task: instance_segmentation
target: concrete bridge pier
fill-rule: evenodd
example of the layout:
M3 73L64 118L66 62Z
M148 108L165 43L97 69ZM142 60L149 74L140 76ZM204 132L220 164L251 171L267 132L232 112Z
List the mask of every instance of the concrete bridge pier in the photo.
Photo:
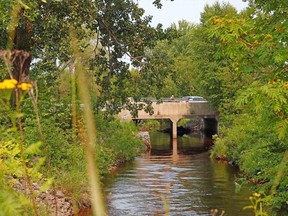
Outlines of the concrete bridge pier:
M177 139L177 124L179 120L179 118L172 118L170 119L172 123L172 137L173 139Z

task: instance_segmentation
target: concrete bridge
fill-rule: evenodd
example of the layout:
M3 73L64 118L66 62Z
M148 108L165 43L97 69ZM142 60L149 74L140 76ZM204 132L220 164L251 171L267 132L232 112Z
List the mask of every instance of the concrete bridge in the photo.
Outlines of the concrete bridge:
M218 116L217 112L213 111L209 105L207 101L195 102L190 102L179 100L174 100L176 101L162 102L163 103L152 102L152 106L154 111L155 112L151 115L143 110L138 111L138 117L132 117L129 110L124 109L118 114L121 120L125 120L127 121L135 119L170 119L173 124L172 133L173 138L176 139L177 137L177 124L180 119L185 118L194 118L196 117L204 119L204 130L212 131L217 134ZM136 102L139 104L144 102Z

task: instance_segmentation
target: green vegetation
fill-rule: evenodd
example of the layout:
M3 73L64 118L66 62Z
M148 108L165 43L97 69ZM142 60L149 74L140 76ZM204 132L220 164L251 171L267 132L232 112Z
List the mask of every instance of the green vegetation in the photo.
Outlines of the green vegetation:
M211 6L207 6L201 16L201 23L197 25L182 21L166 30L167 36L165 40L158 41L155 47L149 51L150 70L157 70L166 76L162 85L156 87L155 96L163 97L173 94L177 97L185 95L200 95L208 99L212 106L220 111L220 133L215 139L215 145L211 152L211 157L235 162L240 168L243 173L243 179L254 184L255 190L260 194L261 212L256 206L255 215L261 215L260 212L270 215L288 215L287 192L287 177L288 165L287 154L288 132L287 107L288 97L287 59L288 54L287 45L287 12L288 8L287 1L265 1L249 0L249 6L246 10L239 13L230 5L217 3Z
M138 126L138 128L142 131L157 130L161 129L160 128L160 124L161 125L160 121L156 120L143 120Z
M81 198L81 193L88 188L99 189L99 178L109 172L110 168L120 162L133 159L142 148L139 140L134 137L138 130L133 123L121 123L114 115L126 104L133 113L145 107L135 106L127 101L127 97L133 97L137 101L142 97L180 97L188 95L202 95L220 112L220 133L215 139L215 145L211 152L211 157L233 161L239 166L243 174L242 182L252 182L255 186L255 193L251 197L251 207L256 215L287 215L288 167L288 119L287 34L288 30L287 17L288 4L286 0L273 1L249 0L249 8L239 13L230 4L220 3L205 7L200 24L193 24L183 21L164 30L159 26L155 29L149 25L151 18L143 16L144 12L134 1L126 0L102 1L75 0L67 1L24 0L20 1L8 0L0 0L0 59L0 133L0 182L4 186L0 188L0 215L38 215L39 211L35 198L39 192L33 190L32 183L36 182L41 184L43 190L60 188L67 192L76 201ZM159 122L149 121L142 128L159 127ZM129 69L129 65L120 59L124 56L129 56L134 69ZM97 204L102 202L101 194L90 194ZM99 215L106 211L104 205L92 210ZM20 196L15 190L15 184L22 182ZM155 1L156 6L161 7L160 1ZM147 111L151 111L148 105Z
M12 107L10 107L10 98L13 90L17 86L10 81L11 89L8 84L4 89L1 89L1 112L8 114L1 116L0 122L7 122L1 126L0 153L1 151L1 183L5 186L1 188L1 214L8 215L22 215L26 210L26 213L30 212L31 202L24 195L18 196L13 189L20 181L28 181L27 189L36 196L38 192L33 191L31 185L36 182L42 185L42 192L52 186L53 178L55 186L66 192L67 196L73 197L76 201L81 199L82 192L88 190L89 184L85 159L85 146L88 138L86 133L87 129L81 116L82 110L78 110L79 112L76 123L77 127L73 129L71 126L65 124L65 119L69 124L69 118L64 114L71 112L71 107L66 107L62 109L54 110L54 115L49 114L52 104L51 102L48 110L43 109L40 116L35 116L31 102L31 98L23 96L22 106L27 112L20 113ZM103 114L95 114L96 123L98 124L96 143L92 150L95 164L98 164L98 171L100 176L107 174L111 168L119 163L133 159L141 151L145 150L142 142L135 136L138 130L134 124L116 121L108 121ZM37 214L37 210L36 203L32 202L35 210L34 214ZM39 103L41 97L47 96L47 94L39 94ZM58 115L63 117L63 121L57 119ZM36 121L41 119L40 128ZM21 119L21 127L19 122Z
M127 95L123 86L130 75L127 64L117 59L125 54L131 56L143 56L144 47L153 43L153 35L157 36L157 31L147 25L150 19L143 17L143 10L139 9L136 4L130 1L121 1L117 3L86 1L8 1L0 0L1 35L0 40L1 76L0 89L1 133L0 144L1 194L0 215L38 215L42 208L35 198L42 191L60 189L73 199L75 214L77 209L77 202L81 199L82 193L88 191L91 197L93 212L98 215L104 215L106 211L101 193L100 178L121 162L133 159L145 147L136 136L138 130L133 123L122 123L113 117L125 102ZM40 184L41 190L34 190L34 183ZM136 66L141 59L134 58L132 62ZM125 22L117 19L122 16ZM127 28L127 33L121 30ZM101 112L104 107L107 112Z

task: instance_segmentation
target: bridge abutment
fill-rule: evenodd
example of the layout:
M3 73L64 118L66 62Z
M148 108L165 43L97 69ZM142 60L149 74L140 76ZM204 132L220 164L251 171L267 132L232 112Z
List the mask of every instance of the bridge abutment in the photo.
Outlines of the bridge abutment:
M211 136L217 134L218 134L218 122L216 118L205 118L203 119L204 123L204 129L203 129L205 134L209 136Z

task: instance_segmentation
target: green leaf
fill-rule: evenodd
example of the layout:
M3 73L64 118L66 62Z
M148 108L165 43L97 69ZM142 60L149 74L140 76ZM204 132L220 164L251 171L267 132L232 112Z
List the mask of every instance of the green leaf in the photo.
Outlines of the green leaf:
M46 182L42 185L41 190L43 192L44 192L51 187L52 184L54 180L54 177L50 177L52 178L48 178Z
M42 158L38 158L38 162L37 163L34 167L35 170L39 170L42 165L44 165L46 158L44 157L40 157Z
M31 9L29 7L20 0L18 0L19 4L26 10Z
M244 210L249 209L254 209L254 206L251 205L243 207Z
M249 66L244 66L243 69L245 72L250 73L254 71L254 69L252 65L247 65Z
M281 140L285 139L285 137L287 133L288 127L287 120L285 119L281 121L277 124L276 129L276 131L278 135L278 138Z
M24 152L25 152L26 155L39 153L41 152L40 147L42 143L39 141L39 142L32 144L27 147Z
M274 61L278 63L282 63L284 60L282 56L278 54L279 55L274 56Z
M283 109L281 109L281 105L278 103L277 102L274 106L274 110L275 112L279 112Z

